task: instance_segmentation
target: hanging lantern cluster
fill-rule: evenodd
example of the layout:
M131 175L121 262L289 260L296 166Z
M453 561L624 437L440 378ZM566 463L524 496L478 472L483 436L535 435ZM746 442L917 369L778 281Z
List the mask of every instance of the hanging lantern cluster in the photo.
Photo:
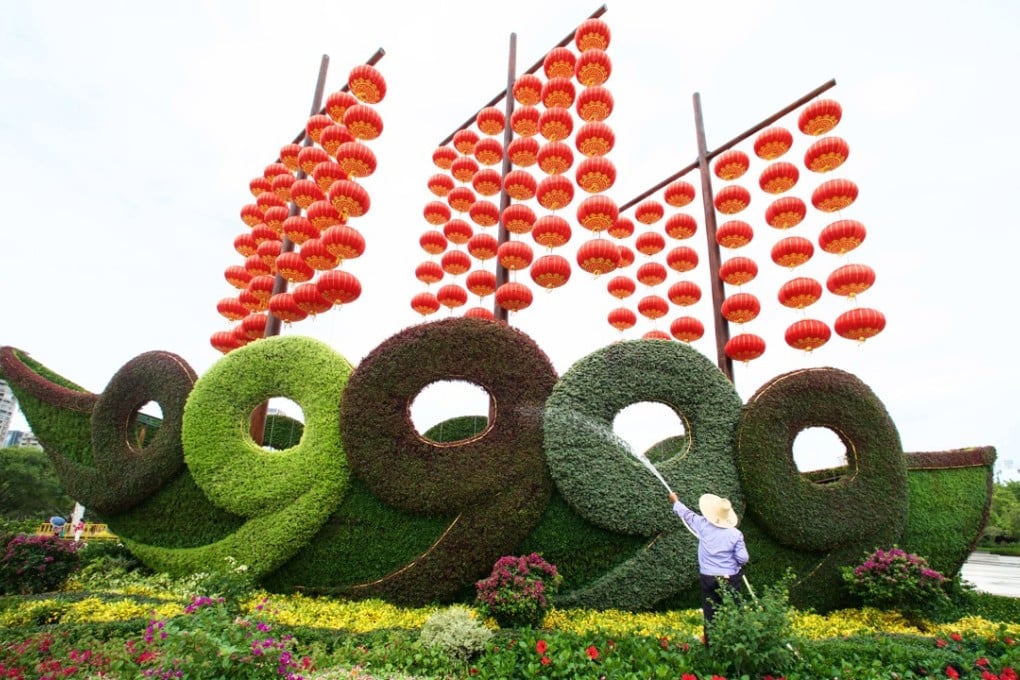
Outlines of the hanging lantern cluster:
M251 229L235 238L233 247L244 259L244 265L230 265L225 272L226 281L239 291L236 298L223 298L217 305L218 312L230 321L240 322L230 331L215 332L209 342L221 352L228 352L264 335L270 313L285 324L293 323L358 299L362 286L352 272L334 271L346 261L360 257L366 247L363 235L348 222L351 218L364 216L370 208L370 196L360 181L376 172L377 158L367 143L381 136L384 122L374 106L385 98L386 81L374 66L365 64L351 69L345 87L327 96L322 112L309 117L304 128L305 144L289 143L280 149L279 158L248 184L255 201L241 207L241 220Z

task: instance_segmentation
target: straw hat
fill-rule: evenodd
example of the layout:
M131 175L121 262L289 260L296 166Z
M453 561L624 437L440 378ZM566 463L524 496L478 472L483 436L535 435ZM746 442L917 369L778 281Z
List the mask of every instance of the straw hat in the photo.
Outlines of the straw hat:
M703 494L699 500L699 508L701 513L709 522L718 527L723 528L733 528L737 526L739 520L729 500L713 494Z

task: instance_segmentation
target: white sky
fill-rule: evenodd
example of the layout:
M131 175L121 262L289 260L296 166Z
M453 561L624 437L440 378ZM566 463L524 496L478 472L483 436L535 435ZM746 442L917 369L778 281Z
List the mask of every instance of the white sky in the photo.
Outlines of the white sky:
M387 53L378 64L389 90L377 109L386 124L383 136L370 142L380 168L362 182L373 200L369 214L352 222L369 244L363 257L344 266L364 284L360 301L284 330L323 339L355 364L388 336L421 320L408 303L423 288L413 270L425 258L417 239L429 227L422 215L435 146L504 87L510 34L517 34L518 73L527 69L601 5L595 2L521 0L496 6L470 2L5 3L0 28L0 193L5 199L0 288L5 307L0 343L24 349L58 372L97 393L127 359L154 348L177 352L202 375L220 356L207 339L230 324L216 313L217 300L236 293L222 278L225 267L242 262L231 244L243 230L239 209L254 200L247 186L305 124L321 55L331 56L327 93L340 88L351 69L382 47ZM616 185L607 194L622 204L696 159L692 93L701 95L709 147L713 149L833 77L838 85L825 94L843 104L844 120L833 132L850 142L850 160L835 173L859 185L861 198L840 216L864 222L869 237L847 260L873 266L878 281L859 301L886 313L888 328L860 347L837 336L809 356L785 346L781 331L797 314L778 305L766 275L744 288L758 295L766 309L744 330L765 336L769 349L760 360L736 367L735 384L744 400L773 376L805 366L834 366L855 374L871 386L890 411L908 452L993 444L1003 472L1015 477L1020 437L1013 395L1020 372L1011 351L1012 313L1002 297L1015 287L1017 236L1014 206L1020 140L1013 121L1020 102L1012 74L1020 64L1020 9L1006 2L862 2L839 5L799 2L661 3L631 1L608 4L614 114ZM510 318L546 351L561 374L583 356L621 337L604 319L616 302L605 291L605 282L576 269L566 289L537 295L533 307ZM760 195L739 218L755 224L758 249L722 253L753 256L763 271L772 268L767 249L778 235L761 218L768 201ZM813 261L793 273L821 279L839 262L819 250ZM827 293L814 315L830 321L849 304ZM789 235L812 236L833 217L816 212ZM806 199L822 178L801 169L801 183L790 193ZM799 146L782 159L799 164L809 139L797 134ZM560 251L569 259L586 234L575 222L574 240ZM700 232L686 244L704 250L703 216L695 203ZM711 334L693 345L716 360ZM707 282L697 312L707 322ZM646 321L622 337L637 337L653 325ZM761 161L742 183L753 188ZM581 191L565 216L572 219Z

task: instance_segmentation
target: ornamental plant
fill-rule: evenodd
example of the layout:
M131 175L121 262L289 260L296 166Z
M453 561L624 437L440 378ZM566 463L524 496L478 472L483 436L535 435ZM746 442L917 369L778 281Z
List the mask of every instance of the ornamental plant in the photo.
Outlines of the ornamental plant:
M35 535L19 534L8 540L0 557L0 593L33 594L56 590L67 578L79 568L80 562L76 544L51 535Z
M547 562L537 552L524 556L504 556L497 560L489 577L476 583L476 604L483 615L493 617L501 628L539 628L551 604L550 598L555 595L562 583L562 577L555 566Z
M915 554L908 553L894 545L890 550L878 548L870 554L866 554L862 563L855 567L843 567L842 577L852 595L860 598L864 605L897 610L913 623L918 624L924 617L939 615L951 605L951 601L945 589L947 580L941 573L929 567L927 560Z

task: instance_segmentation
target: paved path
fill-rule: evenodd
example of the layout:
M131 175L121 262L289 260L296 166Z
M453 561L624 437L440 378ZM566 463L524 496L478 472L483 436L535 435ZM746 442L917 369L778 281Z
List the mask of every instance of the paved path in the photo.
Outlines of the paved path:
M980 591L1000 595L1014 597L1020 597L1020 557L1002 556L976 552L971 554L961 569L961 575L964 581L971 583Z

